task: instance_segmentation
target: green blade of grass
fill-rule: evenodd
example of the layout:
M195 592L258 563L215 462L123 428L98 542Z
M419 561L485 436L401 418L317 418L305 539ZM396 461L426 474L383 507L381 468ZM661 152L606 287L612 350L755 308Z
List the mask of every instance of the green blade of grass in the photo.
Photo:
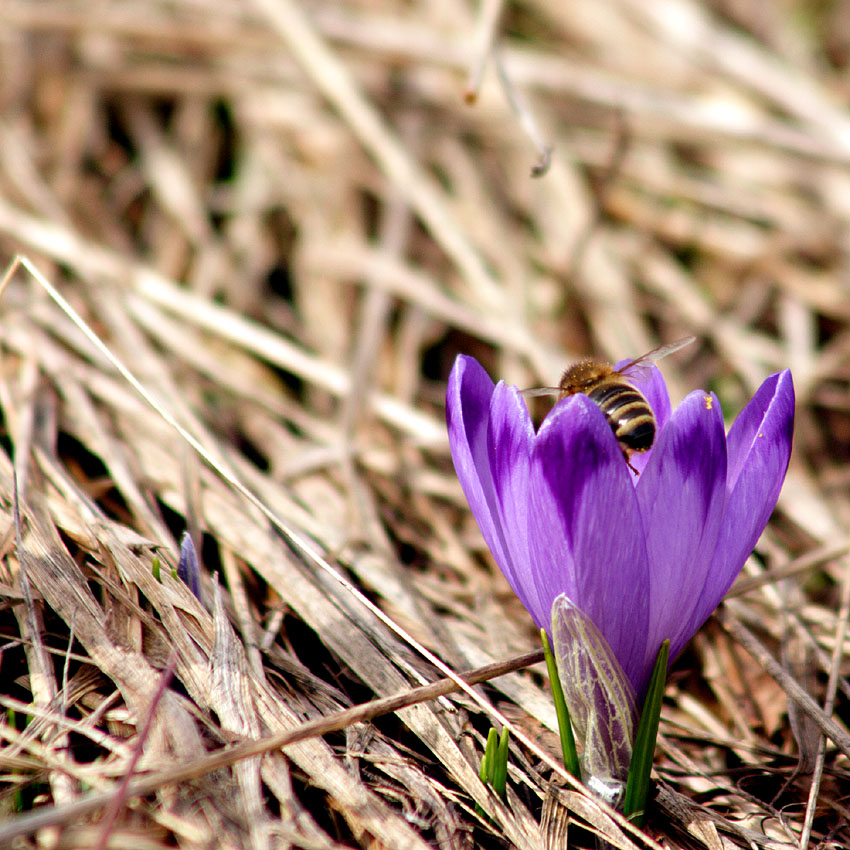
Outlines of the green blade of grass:
M495 763L498 745L498 736L495 729L491 728L488 733L487 741L484 754L482 758L479 773L480 780L485 784L492 784L495 773ZM475 809L477 814L481 817L486 819L487 815L482 807L476 803Z
M623 809L624 815L637 826L642 826L645 818L647 800L663 695L665 684L670 642L665 639L659 650L637 731L626 788Z
M503 728L495 754L495 766L492 784L495 792L504 801L506 798L507 768L509 745L509 732L507 728Z
M558 674L556 662L545 630L541 628L541 637L558 722L563 761L567 771L578 779L581 780L581 772L569 713Z

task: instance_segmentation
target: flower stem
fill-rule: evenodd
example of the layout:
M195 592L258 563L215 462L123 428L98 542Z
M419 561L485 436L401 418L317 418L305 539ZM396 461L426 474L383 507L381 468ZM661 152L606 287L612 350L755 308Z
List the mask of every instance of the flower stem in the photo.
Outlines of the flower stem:
M568 708L564 696L557 670L556 662L545 630L541 628L541 638L558 722L564 765L568 772L580 780L581 772Z

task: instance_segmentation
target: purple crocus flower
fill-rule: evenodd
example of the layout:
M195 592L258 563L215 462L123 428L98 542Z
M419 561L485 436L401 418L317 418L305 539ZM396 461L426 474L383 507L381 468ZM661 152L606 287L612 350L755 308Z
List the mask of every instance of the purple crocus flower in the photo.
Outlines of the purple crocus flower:
M599 630L641 702L662 640L670 638L670 658L675 657L724 597L761 534L776 503L789 461L794 415L794 390L789 371L768 377L726 434L719 401L713 394L695 390L673 412L665 384L657 367L640 386L657 418L657 437L651 450L630 459L641 475L630 472L616 438L598 406L582 394L559 401L536 431L517 387L494 383L474 358L460 355L455 362L448 384L447 417L452 458L469 504L495 560L538 627L551 631L552 602L564 593L570 611L577 612Z

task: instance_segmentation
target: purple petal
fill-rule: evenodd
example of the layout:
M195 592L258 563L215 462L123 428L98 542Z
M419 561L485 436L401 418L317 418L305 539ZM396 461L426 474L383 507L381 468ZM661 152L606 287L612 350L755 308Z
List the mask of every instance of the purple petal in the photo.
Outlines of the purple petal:
M484 369L471 357L459 355L449 377L447 396L447 418L450 448L456 471L470 507L487 545L512 588L540 626L548 624L549 615L536 604L536 586L527 580L530 561L528 555L527 531L520 532L520 512L527 510L527 477L529 445L523 458L521 432L525 429L527 442L533 437L533 428L524 407L513 390L514 403L502 383L496 388ZM491 401L495 402L495 421L491 427ZM512 457L516 467L512 469L508 461ZM514 536L506 535L506 528L510 528ZM517 451L511 451L510 445L517 447ZM517 411L516 401L522 409ZM515 485L519 492L511 491ZM494 481L494 466L497 474Z
M533 575L534 565L530 552L529 529L529 481L530 461L535 432L526 406L515 387L500 382L496 387L491 398L487 442L487 447L494 488L496 520L502 536L506 558L498 563L514 591L540 628L549 624L549 607L541 605Z
M691 618L711 567L726 498L726 442L722 413L716 397L698 390L688 395L674 413L658 439L650 462L639 481L636 491L644 526L651 572L650 607L651 632L647 647L647 664L650 669L662 640L670 638L672 657L691 636L689 629Z
M768 378L738 417L730 430L727 440L729 467L727 479L727 501L713 564L689 628L694 633L723 599L758 540L775 506L787 470L792 444L794 416L794 388L790 372L786 370Z
M540 602L549 607L562 591L590 617L604 635L633 684L644 676L648 622L648 565L639 511L629 472L613 432L598 407L582 394L560 401L541 426L533 447L531 471L531 542Z
M447 392L447 420L450 448L454 465L465 495L487 544L501 566L504 546L501 536L497 531L497 521L493 511L494 491L487 447L487 432L490 400L494 390L494 384L482 367L471 357L458 355L449 378Z
M671 416L671 403L666 383L660 370L657 366L653 366L651 373L648 379L640 384L639 388L646 398L655 415L658 433L665 427Z

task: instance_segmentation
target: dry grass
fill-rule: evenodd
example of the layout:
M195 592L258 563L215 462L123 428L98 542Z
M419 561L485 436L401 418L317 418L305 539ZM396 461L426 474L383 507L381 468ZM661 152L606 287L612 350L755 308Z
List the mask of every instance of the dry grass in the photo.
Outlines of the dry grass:
M0 5L0 264L23 252L158 404L152 408L27 270L19 267L0 301L0 501L4 523L3 600L0 846L123 847L564 847L568 822L594 823L625 847L648 846L560 781L541 756L552 749L554 716L540 665L451 697L430 698L368 721L335 712L441 678L419 647L460 671L535 649L532 626L487 554L450 466L443 422L444 381L457 352L474 353L493 374L523 386L552 383L568 359L594 350L616 359L693 332L700 341L664 367L676 392L712 387L732 415L767 374L791 366L799 398L795 453L779 508L731 598L678 661L668 687L648 835L668 847L848 846L849 704L844 653L848 600L850 301L850 9L846 0L823 4L620 0L507 5L498 24L499 3L246 2L5 0ZM506 807L476 779L482 739L500 711L533 741L513 745ZM190 528L204 560L203 606L171 575L152 576L153 553L173 566L180 532ZM547 144L554 153L546 176L529 177ZM13 470L21 503L21 541L15 541ZM483 73L476 102L463 98Z

